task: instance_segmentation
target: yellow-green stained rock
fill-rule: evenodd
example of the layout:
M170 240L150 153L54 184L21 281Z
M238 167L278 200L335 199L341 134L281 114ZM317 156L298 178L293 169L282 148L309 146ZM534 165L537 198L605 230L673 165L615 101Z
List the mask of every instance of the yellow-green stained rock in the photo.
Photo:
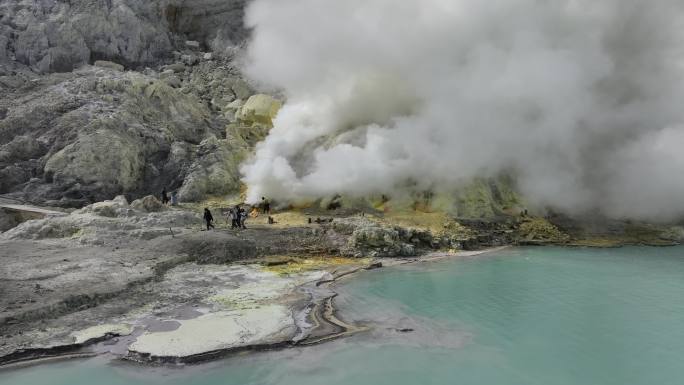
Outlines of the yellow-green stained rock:
M142 175L144 163L144 150L141 145L140 141L128 134L108 127L114 126L106 119L95 121L91 125L101 128L92 133L81 135L78 140L59 151L48 160L45 167L46 172L53 175L54 181L59 182L74 180L78 180L88 183L108 183L118 186L123 190L131 190L137 187Z
M456 197L455 213L457 217L466 218L489 218L505 213L507 209L522 204L522 200L514 190L512 179L505 177L487 179L481 178L477 178L470 184L458 190Z
M554 225L542 218L528 218L520 225L519 232L522 242L527 243L551 243L555 244L560 243L565 243L569 241L570 237L561 231Z
M236 115L237 120L241 123L247 125L257 125L259 124L271 127L273 123L272 122L282 105L281 102L269 95L263 94L258 94L250 97L239 110Z

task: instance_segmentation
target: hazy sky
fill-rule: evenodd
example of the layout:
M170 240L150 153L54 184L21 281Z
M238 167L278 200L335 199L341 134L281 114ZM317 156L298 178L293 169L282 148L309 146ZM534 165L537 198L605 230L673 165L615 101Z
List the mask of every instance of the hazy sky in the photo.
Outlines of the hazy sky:
M521 192L534 204L573 212L600 209L609 216L668 220L684 214L684 5L683 1L603 0L400 0L254 0L247 13L247 24L254 28L246 70L251 77L284 91L287 99L268 138L257 146L256 156L241 168L252 201L264 195L279 199L295 200L341 194L389 193L412 186L416 189L452 190L475 176L492 176L504 172L516 176Z

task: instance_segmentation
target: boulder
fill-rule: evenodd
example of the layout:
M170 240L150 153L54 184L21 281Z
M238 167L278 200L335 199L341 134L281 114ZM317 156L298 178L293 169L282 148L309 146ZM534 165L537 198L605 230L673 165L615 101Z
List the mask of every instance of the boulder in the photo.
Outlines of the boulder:
M125 71L124 70L124 66L115 62L100 60L94 62L94 66L113 70L121 72Z
M149 195L137 200L136 200L131 203L131 207L137 210L145 212L156 212L163 211L167 209L155 196Z

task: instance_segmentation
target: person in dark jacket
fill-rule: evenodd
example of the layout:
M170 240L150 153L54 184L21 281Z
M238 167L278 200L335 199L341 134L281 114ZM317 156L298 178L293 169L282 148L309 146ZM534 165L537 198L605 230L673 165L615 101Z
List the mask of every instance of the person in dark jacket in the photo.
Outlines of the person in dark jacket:
M168 204L169 200L169 198L167 194L166 188L165 187L162 191L161 196L161 200L164 205Z
M204 211L204 220L206 221L207 229L208 230L213 229L214 227L213 223L212 225L213 220L214 220L212 215L208 208L205 208Z

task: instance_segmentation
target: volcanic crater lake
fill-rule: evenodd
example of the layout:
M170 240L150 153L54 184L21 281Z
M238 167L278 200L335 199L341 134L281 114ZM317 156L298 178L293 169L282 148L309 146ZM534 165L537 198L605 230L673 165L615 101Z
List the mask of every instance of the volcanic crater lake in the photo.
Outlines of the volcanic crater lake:
M370 271L341 282L336 288L341 295L335 300L342 318L371 326L371 330L351 337L311 347L238 355L217 362L181 368L146 367L110 360L105 357L48 364L0 371L0 385L81 384L186 384L191 385L306 384L467 384L500 385L630 384L657 385L684 384L684 247L660 248L625 247L620 249L514 248L475 257L450 259Z

